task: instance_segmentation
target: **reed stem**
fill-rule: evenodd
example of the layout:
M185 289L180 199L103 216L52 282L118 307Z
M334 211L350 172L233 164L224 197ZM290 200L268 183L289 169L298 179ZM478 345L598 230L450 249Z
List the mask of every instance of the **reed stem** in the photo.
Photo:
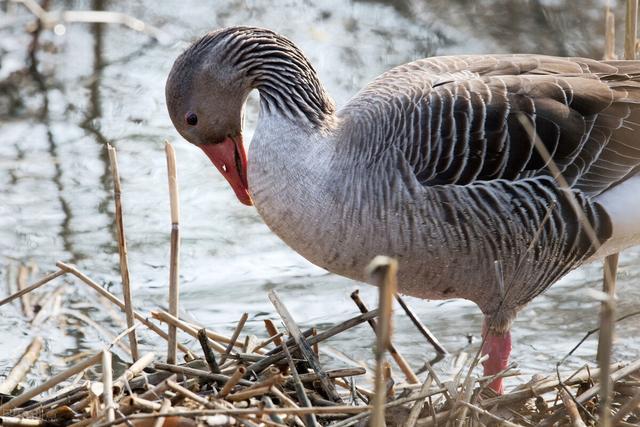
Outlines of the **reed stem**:
M115 408L113 398L113 389L112 366L112 352L103 349L102 356L102 366L103 388L104 386L103 393L104 407L107 421L110 422L115 420Z
M385 417L386 385L384 379L384 359L385 350L391 345L392 323L392 308L394 296L397 291L397 281L396 277L398 265L396 260L386 257L378 256L368 265L367 270L371 283L379 288L379 321L376 329L377 339L375 354L376 367L375 374L375 393L373 401L373 411L371 423L371 427L381 427L385 425Z
M624 59L629 60L634 60L636 56L637 22L638 6L638 0L627 0L626 5L625 35L624 52Z
M125 303L119 299L96 283L90 278L80 271L74 266L59 261L55 264L64 271L62 273L66 272L70 273L79 279L84 283L93 289L99 294L104 297L124 311L125 309ZM168 340L168 335L157 326L149 321L148 321L146 317L134 310L133 313L135 318L161 337L166 340ZM188 355L192 353L190 351L185 345L178 344L179 349Z
M33 284L23 289L18 291L11 295L1 300L0 301L0 307L28 293L33 291L54 279L65 274L67 272L61 269L47 275Z
M126 317L127 326L130 330L128 335L131 354L134 361L139 358L136 331L133 327L135 319L133 312L132 296L131 291L127 247L122 208L121 193L121 185L118 166L116 150L111 145L107 145L108 153L113 180L114 189L115 217L119 256L119 260L122 284L123 296L125 307L124 309Z
M610 8L608 3L605 8L605 46L603 59L608 60L614 60L617 58L615 52L615 16Z
M166 142L165 147L170 200L171 220L170 266L169 281L169 313L178 319L179 295L179 254L180 246L179 219L180 215L179 206L179 198L177 180L177 173L175 151L173 147L170 143ZM177 330L175 325L169 325L168 334L169 335L168 346L167 363L175 363L176 359L177 335Z
M87 358L64 371L52 377L39 386L30 389L17 396L6 403L0 406L0 415L6 414L10 410L18 407L43 392L48 390L58 384L72 376L84 371L86 369L100 362L103 354L101 352Z
M600 422L603 427L611 427L611 406L612 384L610 376L610 361L612 350L614 329L615 325L615 298L616 276L618 261L618 253L605 257L604 266L603 289L606 295L605 299L601 302L600 321L600 327L597 358L600 369Z
M39 357L40 352L43 344L43 338L39 337L34 338L23 354L20 359L0 385L0 393L5 394L10 394L17 386L31 369Z

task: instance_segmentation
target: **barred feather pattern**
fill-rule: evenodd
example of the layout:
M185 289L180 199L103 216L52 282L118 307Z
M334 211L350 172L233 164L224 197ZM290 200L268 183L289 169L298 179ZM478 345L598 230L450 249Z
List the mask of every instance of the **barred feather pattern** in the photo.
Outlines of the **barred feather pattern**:
M499 331L507 329L517 310L568 272L588 259L612 234L611 217L596 199L638 173L640 166L640 140L636 135L640 122L640 61L602 61L534 55L491 55L436 57L404 64L381 75L337 112L307 59L289 40L267 30L239 27L212 33L191 48L190 57L215 49L219 58L260 91L262 114L249 150L249 185L255 205L268 226L288 244L311 261L335 273L364 281L364 268L374 255L385 254L400 259L399 282L402 292L424 298L465 298L477 303ZM536 146L544 146L545 157Z
M640 63L635 61L603 62L581 58L557 58L535 55L434 57L400 66L380 76L353 99L339 113L343 127L342 158L360 158L371 164L395 150L401 157L401 167L385 169L390 173L412 174L407 184L417 200L427 200L432 206L428 214L438 221L430 237L445 246L444 254L459 254L458 263L471 262L477 269L477 280L498 281L487 261L501 261L505 289L461 281L459 286L470 290L455 294L472 299L488 312L495 309L496 296L504 291L504 307L515 311L592 255L600 244L611 236L611 226L607 213L595 200L599 195L637 173L640 163L640 138L636 132L640 123ZM550 155L545 158L535 146L536 137ZM583 223L593 228L597 242L591 241ZM571 204L573 199L580 206L580 214ZM479 286L488 286L492 291L477 291ZM561 174L553 173L552 161ZM538 232L537 242L529 248Z
M182 56L186 58L202 59L213 52L220 62L229 67L238 75L245 79L250 87L260 90L262 107L265 112L282 114L293 120L304 119L316 126L329 119L335 111L335 105L322 86L313 67L302 53L292 42L268 29L249 27L230 27L207 34L193 45ZM186 68L194 66L185 61Z

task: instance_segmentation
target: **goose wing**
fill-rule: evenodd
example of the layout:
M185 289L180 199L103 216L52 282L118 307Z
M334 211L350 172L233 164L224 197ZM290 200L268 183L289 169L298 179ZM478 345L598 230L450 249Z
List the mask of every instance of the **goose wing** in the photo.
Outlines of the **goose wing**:
M561 173L571 188L580 190L591 196L597 195L616 185L636 170L640 164L640 138L635 132L640 124L640 61L599 61L581 58L560 58L537 55L444 56L422 60L395 68L379 77L348 105L345 110L362 109L362 102L369 104L363 110L377 107L384 118L371 124L381 127L386 137L385 141L372 149L386 149L388 144L404 152L419 182L425 185L452 184L464 185L479 181L502 179L512 180L547 175L555 177ZM535 147L537 142L548 155ZM557 171L550 165L551 161L557 165Z
M598 61L580 58L562 58L534 55L444 56L422 60L395 68L379 77L347 104L340 114L351 119L347 132L347 149L357 150L363 160L374 163L382 159L392 159L395 173L427 189L432 201L430 215L436 216L442 227L442 244L452 247L454 252L481 253L490 260L501 260L506 283L519 283L507 302L511 308L523 305L564 274L595 253L598 244L612 237L612 225L608 214L595 199L635 174L640 166L640 84L640 61ZM473 298L487 312L495 308L496 290L488 285ZM537 237L539 241L532 250L529 246Z

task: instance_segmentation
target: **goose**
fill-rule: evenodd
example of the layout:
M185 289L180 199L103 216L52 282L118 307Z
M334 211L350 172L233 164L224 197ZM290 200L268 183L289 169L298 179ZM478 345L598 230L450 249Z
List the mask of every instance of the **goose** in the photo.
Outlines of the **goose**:
M205 34L176 59L166 82L166 102L171 121L181 136L204 151L244 205L253 205L268 227L294 250L313 263L333 273L366 282L365 267L375 255L388 255L399 260L399 292L424 299L464 298L475 303L484 315L482 353L489 356L483 363L485 376L506 369L512 347L510 329L517 312L561 277L582 264L640 243L640 111L640 62L566 58L529 54L437 56L400 65L382 74L338 110L305 55L289 39L266 28L229 27ZM245 100L253 89L259 92L260 108L257 126L247 154L242 137ZM504 392L501 378L490 383L495 392Z

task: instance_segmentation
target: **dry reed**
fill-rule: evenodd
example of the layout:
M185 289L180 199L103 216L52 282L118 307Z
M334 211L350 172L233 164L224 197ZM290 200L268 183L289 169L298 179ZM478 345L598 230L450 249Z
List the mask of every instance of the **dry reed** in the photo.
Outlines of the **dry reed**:
M179 295L179 255L180 245L179 220L180 216L175 151L170 143L166 142L165 147L167 166L168 185L170 200L171 229L170 246L169 290L169 313L176 318L178 318ZM168 343L167 363L175 363L177 350L177 330L175 325L170 324L168 331L169 338Z
M116 230L119 254L119 260L121 276L127 326L130 330L128 335L131 355L134 361L139 358L136 331L133 327L135 319L133 312L133 307L129 272L127 246L122 208L121 193L121 185L118 166L116 150L111 145L107 145L107 147L114 187L115 219Z

